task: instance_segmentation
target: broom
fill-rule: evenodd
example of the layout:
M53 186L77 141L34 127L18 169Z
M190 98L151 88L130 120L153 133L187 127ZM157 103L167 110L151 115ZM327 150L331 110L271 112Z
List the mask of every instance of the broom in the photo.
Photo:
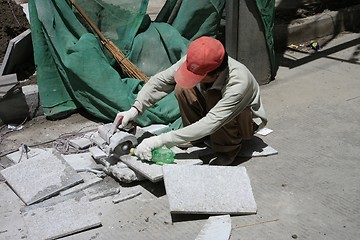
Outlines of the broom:
M114 57L119 64L122 69L126 72L128 76L134 78L138 79L143 80L146 82L148 81L148 77L139 69L128 59L126 57L122 51L110 40L105 37L101 32L89 18L86 14L74 0L70 0L72 4L91 27L96 33L99 37L102 43Z

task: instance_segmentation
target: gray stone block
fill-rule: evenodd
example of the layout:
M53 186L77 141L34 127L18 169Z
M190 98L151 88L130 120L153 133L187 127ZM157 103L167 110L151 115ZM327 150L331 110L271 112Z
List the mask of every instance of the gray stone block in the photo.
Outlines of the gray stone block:
M22 92L24 93L25 97L26 103L28 106L29 110L29 114L32 118L38 116L40 116L44 114L43 109L40 103L39 93L38 90L38 86L35 84L31 84L33 85L27 85L22 87Z
M97 146L93 146L95 147L91 147L90 146L89 151L93 158L97 160L103 158L107 156L108 155Z
M6 155L5 157L9 160L15 164L19 163L20 162L36 156L38 155L46 152L46 150L37 148L29 148L29 151L26 153L24 149L25 148L20 148L19 151Z
M83 173L79 173L82 177L84 181L84 182L77 185L66 190L60 192L60 195L64 195L63 196L78 192L79 192L98 183L102 181L103 179L98 177L93 173L85 172L81 172Z
M10 74L8 75L0 76L0 99L6 97L8 93L12 91L18 83L17 75L15 74Z
M84 149L89 147L92 143L90 140L91 139L85 138L77 138L69 140L70 145L78 149Z
M30 239L55 239L89 229L95 227L100 226L101 222L92 205L84 194L55 204L47 206L41 206L37 208L33 208L25 209L22 214L28 229Z
M163 165L159 165L152 162L139 160L136 156L126 155L120 157L120 160L130 167L132 169L137 172L138 172L148 179L153 182L157 182L162 180L163 178L163 173L162 169ZM173 165L201 165L203 162L199 159L176 159L175 157L175 164Z
M74 170L79 171L86 169L99 169L101 170L103 168L102 165L96 163L91 154L92 153L86 152L85 153L73 154L65 155L61 155L64 159Z
M30 159L7 168L1 171L1 173L7 182L22 200L28 205L41 201L58 193L63 190L82 182L82 177L64 160L59 156L49 152L45 152Z
M227 240L230 238L231 232L231 220L230 215L224 215L220 216L213 216L208 219L204 226L195 240Z
M165 189L169 200L170 210L171 213L204 214L247 214L256 213L257 209L250 182L245 167L211 166L204 165L202 166L180 165L163 165Z

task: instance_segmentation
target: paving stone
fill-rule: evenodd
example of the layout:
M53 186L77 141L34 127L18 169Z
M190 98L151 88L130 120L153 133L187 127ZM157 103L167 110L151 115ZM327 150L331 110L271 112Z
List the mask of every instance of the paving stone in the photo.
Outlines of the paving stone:
M195 240L227 240L230 238L231 232L231 220L230 215L224 215L220 216L213 216L208 219L204 226Z
M7 96L6 95L18 84L17 74L10 74L8 75L0 76L0 99Z
M30 29L28 29L14 38L10 40L5 54L4 57L2 65L0 67L0 76L15 73L14 71L17 65L18 66L19 66L27 61L30 61L30 58L33 57L33 49L32 44L31 33Z
M98 160L99 159L103 158L107 156L108 155L97 146L93 146L95 147L91 147L90 146L89 151L94 159Z
M0 185L0 213L5 213L16 209L24 206L24 204L11 189L8 185L3 182L1 182Z
M38 202L56 194L63 190L82 182L82 177L64 160L61 157L50 152L45 152L30 159L7 168L1 171L1 173L7 182L22 200L28 205Z
M169 200L170 212L175 213L204 214L247 214L256 213L257 209L250 182L245 167L214 166L202 165L204 166L180 165L163 165L165 189Z
M89 201L87 197L82 192L82 194L54 204L46 206L36 206L26 209L24 209L22 214L29 231L29 237L34 240L41 239L53 239L58 238L96 227L101 225L101 222L91 203Z
M77 138L69 140L69 144L74 147L78 149L84 149L89 147L92 143L90 140L91 139L83 138Z
M20 150L13 153L6 155L5 157L9 160L15 164L19 163L20 162L36 156L45 152L46 152L46 150L37 148L29 148L29 150L26 155L24 148L20 147L22 148L18 149Z
M24 93L26 102L28 106L29 110L29 114L32 118L38 116L42 115L44 114L43 109L40 103L38 88L38 85L36 84L30 84L32 85L27 85L22 87L22 92Z
M89 152L84 152L86 153L73 154L65 155L61 155L64 159L74 170L79 171L86 169L101 169L103 168L102 165L96 163L92 156L93 155Z
M77 192L79 192L102 181L103 179L98 177L93 173L85 172L81 172L83 173L79 173L83 179L84 181L84 182L77 185L66 190L60 192L60 195L64 195L63 196Z
M157 182L162 180L163 179L163 175L162 166L164 165L159 165L152 162L139 160L136 156L126 155L120 157L120 160L130 167L132 169L137 172L138 172L148 179L153 182ZM186 155L188 154L184 151L183 153L185 157L180 159L177 159L178 152L175 157L175 161L174 161L176 165L201 165L203 162L199 159L185 159Z

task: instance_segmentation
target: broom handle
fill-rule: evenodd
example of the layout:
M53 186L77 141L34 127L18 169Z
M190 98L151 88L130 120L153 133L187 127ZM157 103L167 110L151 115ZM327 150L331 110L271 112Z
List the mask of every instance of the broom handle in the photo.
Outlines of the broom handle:
M93 29L99 37L100 37L101 41L105 41L106 42L107 40L100 30L97 27L90 19L86 14L74 0L70 0L72 4L77 10L81 15Z
M80 14L83 17L96 33L99 37L101 41L105 46L113 55L118 62L126 73L131 77L146 81L147 83L148 77L144 74L129 60L126 57L121 51L113 42L106 38L93 22L90 19L86 14L74 0L70 0L72 4L77 10ZM116 55L114 55L114 50L116 53Z

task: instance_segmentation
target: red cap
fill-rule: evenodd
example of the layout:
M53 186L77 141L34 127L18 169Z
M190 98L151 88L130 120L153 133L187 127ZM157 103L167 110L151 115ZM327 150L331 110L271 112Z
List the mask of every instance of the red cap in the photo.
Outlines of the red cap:
M181 88L188 89L195 87L208 73L214 70L220 66L223 60L225 53L224 47L220 41L213 38L204 36L197 39L190 43L187 54L186 60L175 73L174 78L176 82Z

